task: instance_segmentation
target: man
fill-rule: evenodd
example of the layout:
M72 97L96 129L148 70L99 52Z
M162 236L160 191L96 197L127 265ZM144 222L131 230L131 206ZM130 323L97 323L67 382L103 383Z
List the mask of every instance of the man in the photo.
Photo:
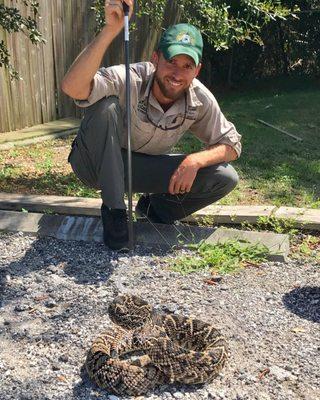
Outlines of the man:
M157 50L153 53L151 62L143 62L130 65L132 116L132 141L133 191L146 194L140 197L136 209L136 214L155 222L170 224L222 198L236 186L238 179L236 171L228 163L238 158L241 152L240 136L233 125L227 121L210 91L196 79L200 71L203 42L200 32L193 26L186 24L178 24L166 30L162 36ZM125 65L99 69L102 59L110 44L124 27L123 5L121 0L110 0L105 3L106 26L77 58L64 78L62 85L63 91L74 99L80 107L87 107L84 118L69 157L73 170L86 185L100 189L103 203L101 209L105 244L112 249L125 249L128 244L127 216L124 195L126 188L126 166L127 162L125 129L123 125L125 106ZM188 129L207 146L205 150L187 155L167 154ZM129 5L131 17L133 9L133 0L123 0Z

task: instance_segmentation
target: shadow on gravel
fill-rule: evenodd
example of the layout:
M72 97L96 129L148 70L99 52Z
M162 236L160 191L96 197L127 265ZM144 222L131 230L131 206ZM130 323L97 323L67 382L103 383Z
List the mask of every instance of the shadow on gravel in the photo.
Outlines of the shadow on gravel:
M50 290L56 293L64 274L71 277L73 284L82 285L97 285L108 282L115 268L113 261L120 257L109 251L103 244L92 243L63 241L52 238L39 238L33 242L21 258L12 261L2 272L0 268L0 307L2 307L3 301L19 301L24 297L26 288L32 285L32 281L36 281L39 287L43 281L43 293ZM18 286L10 284L10 280L19 278L24 279ZM7 242L10 242L10 234L6 238ZM52 284L48 286L51 280Z
M295 289L288 293L283 296L283 302L287 309L304 319L306 319L313 322L320 323L320 287L316 286L308 286L306 287L300 287Z
M26 252L23 257L18 260L11 263L7 272L22 276L30 274L30 272L44 272L48 274L58 272L58 268L63 269L64 273L75 278L75 282L80 283L88 283L93 284L107 280L112 273L114 268L111 261L118 258L113 254L102 244L59 240L54 238L44 237L36 240Z
M71 279L73 284L82 285L92 285L111 284L120 292L122 288L122 282L115 281L112 275L118 264L120 258L129 264L131 257L130 255L111 251L103 244L99 243L78 241L66 241L48 237L43 237L35 240L30 246L21 258L17 259L9 264L2 272L0 267L0 308L2 305L3 301L19 300L25 293L25 285L23 281L18 287L12 287L9 283L11 279L22 278L27 278L26 286L31 286L34 279L38 285L43 283L43 291L54 291L59 294L59 284L64 284L62 279L64 275L68 275ZM11 235L7 233L4 245L10 242ZM134 253L135 256L144 254L142 249ZM44 286L51 282L53 283L48 287ZM151 253L157 255L156 249ZM124 260L128 257L128 261ZM159 249L159 254L162 254Z

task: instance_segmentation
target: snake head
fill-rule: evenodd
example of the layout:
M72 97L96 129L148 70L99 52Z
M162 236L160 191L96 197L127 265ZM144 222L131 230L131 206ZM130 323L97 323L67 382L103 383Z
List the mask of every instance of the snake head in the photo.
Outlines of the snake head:
M109 316L112 321L116 324L126 329L135 329L144 325L152 319L153 310L152 306L145 301L139 297L134 295L123 295L115 298L109 306L108 311Z

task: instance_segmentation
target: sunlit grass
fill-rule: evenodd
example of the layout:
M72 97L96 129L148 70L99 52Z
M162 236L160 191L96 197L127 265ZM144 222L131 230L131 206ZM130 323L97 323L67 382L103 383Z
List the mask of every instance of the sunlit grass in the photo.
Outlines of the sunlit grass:
M230 92L226 95L218 94L218 99L222 109L227 118L233 122L242 136L243 151L240 159L233 163L239 174L240 178L239 187L219 203L222 204L256 204L285 205L290 206L319 208L320 198L320 115L319 111L320 97L319 83L306 80L296 80L284 79L280 81L267 81L237 92ZM302 138L302 143L286 135L259 123L258 118ZM178 146L177 151L187 152L193 149L195 140L192 136L187 135L186 139Z
M248 263L257 265L267 260L267 256L269 255L269 250L265 246L256 244L254 245L244 241L228 241L224 243L210 244L202 242L202 243L196 245L188 246L191 251L189 254L178 254L172 259L168 259L169 268L184 275L202 270L207 270L215 273L224 274L234 273L248 264Z

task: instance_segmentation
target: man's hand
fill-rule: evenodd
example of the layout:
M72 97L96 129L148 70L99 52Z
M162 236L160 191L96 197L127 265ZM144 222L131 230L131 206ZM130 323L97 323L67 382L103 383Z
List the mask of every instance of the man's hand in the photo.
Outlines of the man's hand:
M182 194L190 192L192 186L195 178L199 169L199 165L192 157L192 155L189 155L183 160L171 177L168 190L170 194L174 195L175 194Z
M238 156L236 152L231 146L223 144L218 144L211 146L207 149L199 152L188 155L181 163L171 177L168 190L170 194L181 194L190 192L192 185L199 169L209 166L225 162L229 162L237 159Z
M134 0L105 0L105 20L107 29L117 34L123 29L124 25L124 20L123 1L128 5L130 9L129 14L129 18L131 18L133 12L133 8Z

